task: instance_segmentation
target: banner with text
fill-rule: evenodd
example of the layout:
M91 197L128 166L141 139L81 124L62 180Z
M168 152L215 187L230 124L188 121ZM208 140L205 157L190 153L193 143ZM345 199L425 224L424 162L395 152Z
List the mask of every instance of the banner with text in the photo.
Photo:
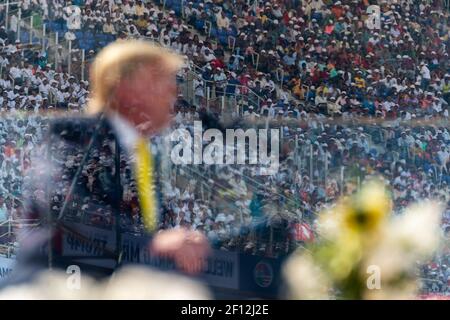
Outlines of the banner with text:
M202 278L210 285L224 288L235 289L239 289L239 254L236 252L230 252L218 250L214 250L212 255L208 259L195 262L201 265L197 266L202 270ZM124 263L131 263L144 264L164 270L175 270L176 266L171 259L164 257L152 255L148 249L149 238L129 235L124 235L122 241L122 258Z
M0 257L0 280L2 280L8 277L9 275L13 270L15 262L15 260L10 258Z

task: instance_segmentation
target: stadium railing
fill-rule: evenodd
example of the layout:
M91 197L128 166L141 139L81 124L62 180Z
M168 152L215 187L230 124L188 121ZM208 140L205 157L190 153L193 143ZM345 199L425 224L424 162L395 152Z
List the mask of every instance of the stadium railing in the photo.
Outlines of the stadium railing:
M29 232L35 227L39 225L39 221L32 219L21 219L13 218L11 215L8 219L0 223L0 255L4 257L9 258L15 256L16 252L18 248L17 238L19 235L16 233L20 230L21 231L20 236L22 237L26 237Z

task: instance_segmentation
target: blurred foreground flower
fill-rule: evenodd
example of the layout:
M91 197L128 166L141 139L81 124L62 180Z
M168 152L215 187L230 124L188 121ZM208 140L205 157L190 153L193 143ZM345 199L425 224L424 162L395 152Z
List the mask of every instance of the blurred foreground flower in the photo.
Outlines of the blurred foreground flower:
M35 277L32 281L18 285L8 287L0 291L0 300L90 300L94 299L107 300L192 300L200 300L211 299L211 295L208 289L200 283L192 280L187 277L159 271L151 268L134 266L129 266L117 271L110 279L103 281L96 281L88 276L81 274L80 288L74 288L68 285L68 278L71 276L63 272L55 271L44 271Z
M343 299L408 299L417 297L418 280L416 274L416 262L430 257L439 245L440 235L439 223L442 210L436 203L426 202L408 207L401 215L391 217L392 203L385 187L381 182L370 181L354 196L342 198L335 206L320 214L317 225L318 241L305 249L299 249L287 262L283 270L283 274L289 291L289 297L295 299L322 299L336 296Z

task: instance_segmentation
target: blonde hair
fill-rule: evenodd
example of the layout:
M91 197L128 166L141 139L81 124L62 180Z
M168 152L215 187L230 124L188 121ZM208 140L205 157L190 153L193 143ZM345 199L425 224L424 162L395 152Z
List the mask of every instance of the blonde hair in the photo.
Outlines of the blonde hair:
M111 99L119 81L130 75L144 65L151 65L167 73L175 72L179 70L183 63L183 59L178 55L160 46L147 41L127 40L118 40L102 49L96 58L90 71L91 95L87 110L88 113L97 113L104 110L109 107L107 102Z

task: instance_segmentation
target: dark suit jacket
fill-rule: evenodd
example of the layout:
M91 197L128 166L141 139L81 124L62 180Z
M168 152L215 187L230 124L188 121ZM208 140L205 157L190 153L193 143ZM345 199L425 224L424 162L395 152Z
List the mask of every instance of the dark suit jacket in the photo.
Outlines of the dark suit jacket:
M125 149L108 119L102 115L92 117L61 118L53 120L50 125L48 134L43 143L43 151L32 161L33 167L24 187L25 206L24 211L26 218L40 220L40 226L31 231L23 238L18 259L19 264L30 264L44 268L51 264L53 268L65 268L70 264L86 265L88 273L99 271L91 265L101 265L105 274L118 266L120 249L118 245L120 236L130 228L140 225L139 203L134 183L130 156ZM101 228L117 236L115 245L107 245L92 236L92 227ZM126 201L122 200L125 185L131 195ZM116 170L119 165L121 177L116 176ZM159 185L158 168L156 171L156 180ZM156 168L159 162L155 158ZM156 189L161 197L158 185Z

